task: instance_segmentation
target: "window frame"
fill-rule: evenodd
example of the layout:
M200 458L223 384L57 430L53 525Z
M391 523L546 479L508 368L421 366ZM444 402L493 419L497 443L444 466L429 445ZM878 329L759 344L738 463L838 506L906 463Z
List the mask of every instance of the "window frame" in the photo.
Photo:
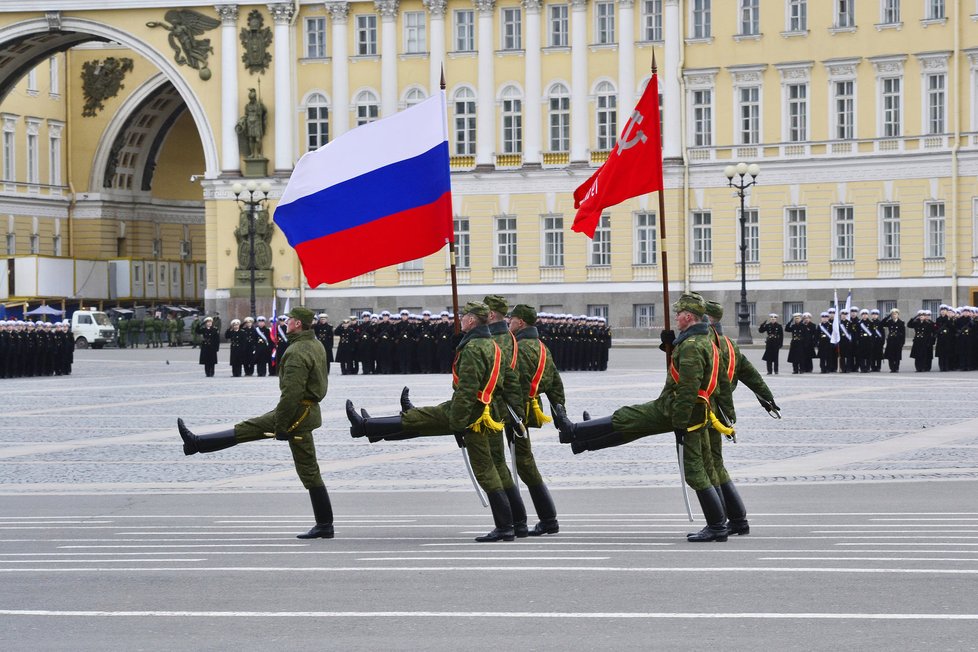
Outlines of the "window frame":
M690 258L691 264L700 265L712 265L712 213L708 210L693 210L691 214L691 245Z
M495 247L494 268L506 269L517 268L518 262L518 231L517 216L508 214L494 216L494 241Z
M841 262L851 262L855 260L855 213L854 206L850 204L832 206L832 261Z
M365 13L355 15L356 56L378 56L377 14Z
M541 254L542 267L551 268L563 268L565 261L565 246L562 214L543 214L541 218L541 244L542 250Z
M305 57L311 59L323 59L327 58L326 25L326 16L306 16L304 22L304 33L306 46ZM321 25L321 29L317 28Z
M807 262L808 258L807 235L807 208L799 206L785 207L785 262L792 263L798 263Z

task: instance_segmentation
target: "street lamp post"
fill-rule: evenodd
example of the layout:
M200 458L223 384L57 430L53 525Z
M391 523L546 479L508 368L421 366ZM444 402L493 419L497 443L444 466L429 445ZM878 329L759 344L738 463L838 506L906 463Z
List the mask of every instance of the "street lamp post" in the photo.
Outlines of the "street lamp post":
M245 185L234 183L231 189L237 203L244 206L248 210L249 226L248 230L249 244L250 299L250 314L253 318L256 314L256 285L255 276L256 270L255 247L255 222L260 207L266 203L271 189L270 183L266 181L259 186L254 180L249 180Z
M740 213L739 217L741 233L740 244L741 284L740 308L738 315L739 334L737 340L737 344L752 344L753 342L750 326L750 315L747 303L746 282L746 225L745 198L746 190L757 183L756 178L760 171L760 165L741 162L736 165L729 165L725 167L724 174L728 180L729 187L734 188L740 200ZM748 182L744 177L748 175L752 178ZM739 176L739 181L734 182L735 176Z

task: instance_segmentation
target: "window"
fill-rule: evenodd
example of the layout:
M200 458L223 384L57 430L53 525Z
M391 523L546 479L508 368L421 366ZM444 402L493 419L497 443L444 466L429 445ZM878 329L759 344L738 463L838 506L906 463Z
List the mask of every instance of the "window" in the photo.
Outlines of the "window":
M547 215L543 217L543 262L545 267L563 267L564 263L564 244L563 221L562 216L556 215Z
M588 317L600 317L608 320L609 308L608 304L588 304L586 312Z
M802 208L788 208L786 211L786 262L802 262L807 260L807 220L806 209Z
M315 93L309 97L306 108L307 128L307 151L313 151L325 145L329 140L328 120L329 114L326 97L319 93Z
M932 311L931 312L934 319L939 316L940 310L940 306L944 303L944 299L926 299L922 301L921 309Z
M567 87L562 84L556 84L551 87L549 95L549 130L550 134L549 141L550 150L554 152L567 152L570 148L570 95Z
M474 10L457 10L454 12L455 22L455 49L459 52L471 52L475 51Z
M882 137L897 137L901 135L901 79L894 77L881 79L882 103Z
M590 266L611 266L611 239L610 216L606 214L602 215L596 228L590 244Z
M404 98L405 108L409 108L420 103L426 99L425 92L421 89L416 87L408 90Z
M711 0L692 0L692 25L691 38L696 39L706 39L711 37Z
M945 206L943 202L934 202L926 204L925 219L925 257L930 258L945 258Z
M362 14L356 16L357 55L362 56L377 55L377 16L374 14Z
M379 103L376 95L371 91L365 90L358 94L355 102L357 115L357 126L361 126L379 119Z
M60 129L53 129L49 128L49 183L53 186L58 186L62 184L61 173L61 165L62 153Z
M663 41L663 23L662 0L644 0L642 4L642 35L644 41Z
M16 174L15 165L16 160L14 151L15 139L15 134L13 130L5 125L2 144L3 152L3 179L7 181L15 181Z
M62 237L59 235L54 235L52 239L52 244L53 254L56 256L62 256Z
M503 50L520 50L522 47L522 36L521 9L518 7L508 7L502 9L501 17L502 19L502 28L501 33Z
M649 212L637 212L634 218L634 227L635 231L633 239L634 247L633 262L637 265L657 265L657 233L656 214Z
M146 262L146 285L155 287L156 281L156 266L155 262Z
M466 269L471 268L470 245L469 219L465 217L455 217L453 221L454 237L456 256L456 267Z
M398 269L402 271L423 271L424 267L424 258L418 258L402 262L398 265Z
M27 76L27 85L26 89L28 94L36 95L38 90L37 81L37 72L36 68L32 68L29 72Z
M49 95L56 95L60 94L59 67L59 61L57 56L53 56L49 58Z
M787 11L787 31L792 32L802 32L807 31L807 0L788 0Z
M897 307L897 300L888 300L884 299L882 300L877 300L877 308L883 316L889 315L890 311Z
M842 261L849 261L854 260L854 208L850 206L836 206L833 211L833 260Z
M16 235L12 232L8 232L6 235L6 250L8 255L14 255L16 251Z
M645 329L652 328L655 318L655 304L633 304L633 312L634 318L633 320L634 328Z
M421 11L410 11L404 13L403 19L404 29L404 53L424 53L426 49L426 35L425 14Z
M834 82L835 99L834 103L835 111L835 138L842 140L850 140L854 138L855 112L855 82L851 80Z
M326 21L325 17L310 17L305 19L306 49L306 58L326 58Z
M753 209L745 209L743 214L744 218L744 243L746 247L746 255L745 262L749 264L759 263L759 210L755 208ZM739 242L736 259L739 263L741 257L740 253ZM739 210L738 211L738 228L740 227Z
M38 142L37 125L28 126L27 141L27 181L30 185L39 183L39 161Z
M496 255L495 266L499 268L509 268L516 267L517 263L517 241L516 216L501 216L496 218Z
M502 92L502 150L504 154L519 154L522 150L522 103L519 90L513 86L509 86Z
M695 211L692 215L692 264L712 264L712 236L711 213L707 211Z
M789 84L786 89L788 104L788 125L787 142L803 142L807 140L808 119L807 104L807 84Z
M895 24L900 22L900 0L882 0L881 7L881 24Z
M782 323L785 324L791 323L792 317L795 313L804 313L804 302L789 301L787 302L783 302L783 316Z
M746 306L747 310L748 323L751 327L756 325L756 302L747 302ZM737 323L740 323L741 306L744 305L739 302L735 302L734 315Z
M835 5L835 28L855 28L855 23L854 0L836 0Z
M569 42L569 30L568 5L564 4L548 5L548 45L551 47L567 47Z
M471 89L461 88L455 94L454 100L455 118L455 136L456 144L455 151L456 155L474 155L476 146L476 101L475 94Z
M741 0L740 23L740 30L739 34L744 36L755 35L759 35L759 6L760 0Z
M703 147L712 145L712 90L693 90L692 95L693 127L693 142L695 146Z
M738 133L739 143L743 145L754 145L760 143L760 87L742 87L737 90L740 103Z
M597 44L611 44L615 43L615 2L597 2L595 5L595 36Z
M927 0L926 20L940 20L946 18L945 7L945 0Z
M603 82L598 85L596 95L596 118L597 150L602 151L611 150L615 145L617 133L617 94L613 85L608 82Z
M879 232L880 244L880 258L887 260L900 259L900 206L896 204L885 204L880 206L880 228Z
M40 253L40 238L38 233L34 233L30 235L29 241L30 253L35 255Z
M942 73L926 75L926 103L926 120L925 133L932 135L945 134L946 94L946 75Z

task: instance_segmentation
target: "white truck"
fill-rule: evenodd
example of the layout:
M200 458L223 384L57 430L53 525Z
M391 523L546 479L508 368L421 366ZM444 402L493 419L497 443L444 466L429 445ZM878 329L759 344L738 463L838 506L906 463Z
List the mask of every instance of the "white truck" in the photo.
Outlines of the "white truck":
M115 329L106 313L93 309L83 309L75 310L71 318L71 331L74 338L76 348L83 349L90 346L95 349L101 349L107 342L112 342L115 336Z

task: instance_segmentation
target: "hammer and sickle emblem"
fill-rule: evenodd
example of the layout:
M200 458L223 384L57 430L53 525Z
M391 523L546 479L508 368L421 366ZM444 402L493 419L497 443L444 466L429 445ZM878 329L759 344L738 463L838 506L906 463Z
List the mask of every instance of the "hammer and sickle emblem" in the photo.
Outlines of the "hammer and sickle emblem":
M643 143L647 141L647 137L644 132L636 127L642 123L643 119L642 114L637 111L633 111L631 118L627 124L623 139L618 142L618 155L621 155L623 151L628 149L642 142ZM635 137L629 137L633 130L636 131Z

